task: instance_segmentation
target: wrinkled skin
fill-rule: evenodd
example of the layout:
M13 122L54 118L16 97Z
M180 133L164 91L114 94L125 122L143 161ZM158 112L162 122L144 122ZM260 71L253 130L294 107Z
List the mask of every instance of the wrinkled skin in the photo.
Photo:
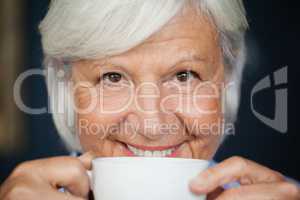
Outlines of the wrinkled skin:
M79 137L84 151L92 151L98 156L127 156L122 143L150 146L169 146L181 144L177 157L211 159L220 142L220 135L216 130L213 134L208 130L195 125L207 125L220 124L222 117L220 93L224 75L224 69L221 52L218 43L218 37L214 28L204 16L198 16L194 13L187 12L180 15L161 30L142 44L123 54L103 59L93 61L89 60L75 63L72 71L72 75L75 85L86 81L86 85L76 87L75 98L77 107L82 110L96 102L97 104L94 109L86 114L78 114L77 120ZM104 74L116 72L122 76L118 82L113 82ZM106 128L112 128L116 126L117 131L112 134L106 134L94 125L100 125ZM170 132L158 130L157 125L173 125L178 128ZM189 70L194 73L186 80L180 81L180 74ZM124 128L129 124L139 128L135 131ZM196 95L211 95L211 98L193 98ZM101 112L101 106L112 113ZM135 98L136 101L129 102L130 97ZM142 97L142 95L152 95L155 97ZM95 89L95 94L91 94L90 89ZM134 93L129 89L131 83ZM98 100L102 94L102 100Z
M11 199L15 200L54 199L58 200L67 199L73 200L88 199L89 185L86 169L91 169L91 159L101 156L128 156L128 151L125 144L142 145L148 147L180 145L175 156L180 157L199 159L211 159L219 146L222 136L220 131L197 129L192 129L193 123L210 125L219 124L223 117L221 109L221 95L216 95L221 92L224 81L224 68L221 51L218 42L218 34L208 19L190 9L179 14L157 33L138 46L122 54L98 60L83 60L73 63L72 74L72 79L75 85L83 82L85 83L75 89L74 95L77 108L84 109L93 102L97 104L87 113L77 113L77 128L84 154L79 158L65 157L58 157L25 162L19 165L2 185L0 191L0 199L6 200ZM207 194L209 199L220 199L224 200L241 199L300 199L299 188L295 185L286 181L281 174L244 158L232 157L201 173L191 181L190 186L191 191L196 194ZM190 98L198 85L207 82L211 83L197 90L197 94L214 96L214 98L198 98L194 104ZM154 128L158 124L172 124L177 126L171 133L169 129L162 131L156 128L146 129L144 124L147 120L151 121L146 125ZM241 187L224 191L220 186L233 181L240 181ZM92 124L114 127L114 131L107 133L96 128ZM138 100L125 107L127 100L131 94ZM140 128L134 130L127 130L123 127L132 123ZM70 192L62 193L57 191L57 187L65 187ZM101 105L107 110L114 112L106 113L101 110ZM142 94L159 96L142 98ZM129 88L134 88L135 92L131 93ZM106 76L112 72L117 74ZM174 98L166 98L172 94ZM214 111L208 113L202 111ZM90 90L96 91L91 94ZM150 110L155 112L144 112ZM101 97L101 101L96 101Z

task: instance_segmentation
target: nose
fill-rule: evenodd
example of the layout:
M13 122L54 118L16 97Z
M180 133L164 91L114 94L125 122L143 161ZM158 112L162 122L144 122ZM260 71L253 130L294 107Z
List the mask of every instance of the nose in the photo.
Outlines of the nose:
M136 133L150 140L158 140L163 137L165 133L163 132L161 127L168 123L166 121L167 117L166 116L167 114L163 112L160 107L161 98L159 86L151 82L147 82L149 83L144 83L140 85L136 90L135 100L132 112L127 116L127 122L135 127Z

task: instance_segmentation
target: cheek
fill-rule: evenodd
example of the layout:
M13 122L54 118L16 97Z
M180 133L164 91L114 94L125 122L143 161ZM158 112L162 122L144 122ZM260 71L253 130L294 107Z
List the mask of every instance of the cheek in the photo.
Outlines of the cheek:
M128 86L129 87L123 87L122 89L118 88L103 88L98 87L98 96L97 94L98 102L98 110L100 113L109 114L118 113L126 111L131 105L134 100L134 92L132 88Z
M163 109L176 113L182 114L183 118L191 118L197 121L209 121L213 122L219 119L222 115L222 103L221 98L222 100L220 89L216 87L216 88L205 87L200 88L200 87L193 90L193 92L183 93L177 93L173 94L167 93L162 100L161 104Z
M187 104L192 105L191 107L193 108L194 112L198 113L198 115L219 115L222 110L221 105L222 105L221 101L222 99L221 92L221 88L213 82L206 82L208 83L203 83L198 85L195 89L193 93L192 97Z
M221 101L222 97L221 94L221 90L222 86L215 82L201 82L197 84L192 84L189 88L184 87L179 89L163 89L163 96L161 104L163 109L175 112L189 113L188 115L200 116L207 115L216 114L220 113L222 109L221 106Z
M215 90L206 87L198 90L197 96L193 95L186 95L181 98L181 102L177 101L170 102L170 105L174 105L177 104L177 109L176 113L184 122L189 134L191 137L189 144L189 148L194 158L203 159L211 159L218 147L224 131L223 128L224 121L223 120L221 97L219 90Z
M98 119L97 114L93 113L88 113L90 114L77 114L77 128L76 128L78 136L79 137L82 148L86 151L87 150L98 148L99 144L101 144L101 142L105 137L105 132L101 130L105 129L106 125Z
M78 87L74 93L75 97L76 112L77 114L76 122L77 126L76 128L78 136L80 140L81 145L84 151L93 151L96 155L101 156L112 156L119 155L121 151L117 144L109 139L109 136L112 135L119 130L119 125L120 121L124 118L126 111L131 102L131 98L130 94L128 90L116 91L106 89L105 91L100 88L96 87L90 88Z
M209 138L217 136L223 133L222 127L223 129L223 117L220 100L217 98L209 98L205 97L197 100L185 100L186 108L181 111L181 116L183 117L187 127L191 134L196 136Z
M95 91L93 87L87 87L79 86L73 88L74 99L74 103L75 109L77 112L84 112L84 111L89 109L89 108L95 101L97 94L96 96Z
M221 139L223 135L223 123L222 116L218 114L199 114L195 113L182 113L181 115L185 122L186 127L191 138L189 143L189 147L191 151L194 158L201 159L211 159L215 153L220 143Z
M133 91L129 88L123 88L122 90L118 89L109 89L102 87L97 86L95 87L79 87L74 90L75 102L76 108L78 112L83 113L94 112L98 112L98 114L110 114L123 112L125 110L131 105L134 99Z
M127 97L124 93L118 93L118 95L112 95L116 93L110 93L103 95L99 89L95 87L94 89L80 88L75 92L75 101L77 117L77 134L79 134L80 139L83 143L83 145L92 141L101 140L105 138L110 134L114 132L115 128L118 124L121 119L123 114L122 111L126 109L128 104Z
M117 144L113 141L108 138L119 130L119 124L121 117L120 115L99 115L98 112L92 112L87 114L77 114L77 126L76 130L82 147L84 151L93 151L96 155L101 156L111 156L118 155L118 149Z

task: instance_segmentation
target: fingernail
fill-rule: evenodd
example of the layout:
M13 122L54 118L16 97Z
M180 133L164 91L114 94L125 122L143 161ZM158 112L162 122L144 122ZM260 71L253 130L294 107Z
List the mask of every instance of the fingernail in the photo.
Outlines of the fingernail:
M95 158L95 154L94 156L93 152L90 151L85 153L79 157L78 158L88 170L89 169L91 168L91 161Z

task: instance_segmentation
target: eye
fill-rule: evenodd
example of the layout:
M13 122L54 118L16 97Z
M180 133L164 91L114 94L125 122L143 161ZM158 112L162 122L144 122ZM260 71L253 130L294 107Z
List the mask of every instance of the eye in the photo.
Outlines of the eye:
M105 73L102 77L102 78L104 81L108 81L113 83L117 83L121 81L122 79L122 75L120 73L114 72L108 72L110 73Z
M190 80L190 79L197 78L199 77L196 72L186 70L184 71L178 72L176 75L176 79L180 82L186 82Z

